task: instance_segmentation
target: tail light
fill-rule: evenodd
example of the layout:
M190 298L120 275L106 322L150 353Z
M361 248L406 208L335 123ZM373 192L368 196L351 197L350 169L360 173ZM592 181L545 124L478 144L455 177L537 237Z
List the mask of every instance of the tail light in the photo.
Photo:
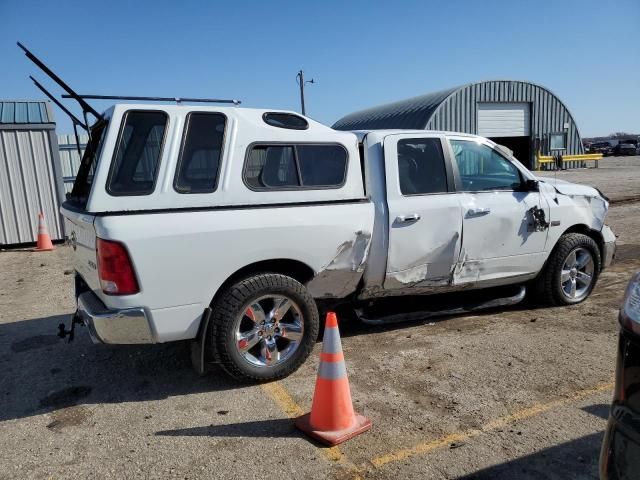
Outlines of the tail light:
M108 295L129 295L139 293L139 287L131 260L126 248L122 243L98 238L97 241L97 263L100 282L103 292Z
M640 335L640 272L637 272L630 281L627 287L620 312L620 321L623 327L639 335Z

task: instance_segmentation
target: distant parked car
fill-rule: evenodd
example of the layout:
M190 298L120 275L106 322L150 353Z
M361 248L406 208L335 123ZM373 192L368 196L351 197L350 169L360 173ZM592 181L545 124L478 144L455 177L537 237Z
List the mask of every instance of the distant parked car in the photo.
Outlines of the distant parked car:
M637 272L632 278L628 285L619 314L620 327L614 396L600 457L600 476L601 480L614 479L640 479L640 272Z
M590 149L590 153L601 153L605 156L612 155L613 151L613 148L610 142L596 142L591 144Z
M636 155L637 151L637 145L630 143L620 143L613 148L613 154L617 156L630 155Z

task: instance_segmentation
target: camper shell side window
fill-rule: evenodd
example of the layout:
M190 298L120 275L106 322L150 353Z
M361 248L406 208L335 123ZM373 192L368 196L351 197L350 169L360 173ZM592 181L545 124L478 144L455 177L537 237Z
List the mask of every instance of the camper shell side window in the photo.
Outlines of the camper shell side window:
M339 188L345 185L348 163L348 153L343 145L335 143L315 143L311 144L303 143L280 143L256 142L248 147L243 172L243 181L248 188L255 191L326 189Z
M107 184L107 192L113 196L130 196L149 195L154 191L158 175L160 160L165 139L169 118L166 112L158 110L129 110L124 115L111 164Z
M217 188L222 150L223 149L227 118L224 114L212 112L190 112L187 116L178 162L174 179L174 189L179 193L213 193Z

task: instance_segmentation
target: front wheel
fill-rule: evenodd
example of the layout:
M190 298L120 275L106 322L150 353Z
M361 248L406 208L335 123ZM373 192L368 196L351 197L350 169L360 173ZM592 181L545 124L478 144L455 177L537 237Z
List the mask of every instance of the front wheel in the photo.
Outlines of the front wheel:
M281 274L265 273L246 278L229 287L212 306L211 344L214 349L214 357L231 376L243 380L273 380L287 376L300 367L310 354L318 336L319 318L315 302L304 286L292 278Z
M577 233L572 233L561 236L554 250L550 256L544 269L537 280L536 291L541 302L556 305L566 305L579 303L583 301L589 296L596 284L601 267L601 258L599 249L595 241L586 235Z

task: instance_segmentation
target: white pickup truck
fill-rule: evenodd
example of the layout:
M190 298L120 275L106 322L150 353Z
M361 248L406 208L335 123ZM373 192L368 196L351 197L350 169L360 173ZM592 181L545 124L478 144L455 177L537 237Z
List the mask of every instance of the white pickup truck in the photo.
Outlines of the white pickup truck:
M318 306L328 299L349 302L356 309L379 298L481 289L480 298L493 287L522 284L544 301L557 305L581 302L590 294L601 270L612 262L616 237L604 223L609 201L594 188L535 177L504 149L486 139L472 135L419 130L337 131L291 112L237 108L118 104L106 111L94 126L72 193L62 208L74 254L78 308L73 323L86 323L94 341L114 344L155 343L193 339L200 356L220 364L229 374L239 378L261 380L284 377L299 367L309 354L319 333ZM486 301L475 306L495 305L487 293ZM522 300L524 289L507 301Z

